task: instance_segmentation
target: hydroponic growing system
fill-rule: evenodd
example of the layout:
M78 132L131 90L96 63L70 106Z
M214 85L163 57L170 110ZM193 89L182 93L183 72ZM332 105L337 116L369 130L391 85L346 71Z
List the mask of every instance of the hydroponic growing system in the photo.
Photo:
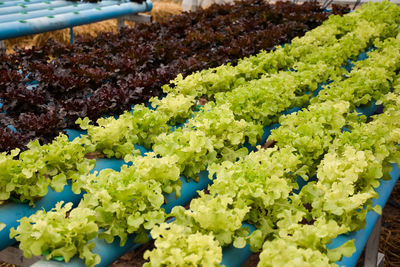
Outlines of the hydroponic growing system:
M241 266L253 252L260 252L258 266L355 266L370 237L375 237L379 217L400 175L398 164L400 159L400 7L389 2L367 3L354 12L335 5L327 11L316 2L297 4L290 2L267 3L259 0L218 5L176 16L164 23L140 24L132 28L122 28L119 34L103 33L96 38L82 37L67 45L50 41L43 46L0 53L0 137L0 250L7 250L16 243L26 258L41 257L33 266L108 266L125 253L154 239L154 248L145 252L146 266ZM0 1L0 39L14 37L18 34L36 33L83 24L106 18L150 10L152 5L150 1L82 3L56 1L45 3L55 5L48 13L40 10L41 1L30 0L30 11L17 16L1 13L8 8L17 11L20 1ZM377 251L368 246L366 261L377 263ZM104 14L85 10L93 7Z

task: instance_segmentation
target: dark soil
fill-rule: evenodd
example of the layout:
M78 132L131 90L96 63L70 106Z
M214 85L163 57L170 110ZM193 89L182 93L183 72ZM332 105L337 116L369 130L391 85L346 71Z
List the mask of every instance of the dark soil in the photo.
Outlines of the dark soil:
M146 250L152 250L154 247L154 241L152 241L148 243L143 245L137 249L129 252L125 254L114 262L110 267L141 267L146 261L143 259L143 255Z
M384 209L383 214L381 231L379 251L385 255L385 267L396 267L400 266L400 181L398 181Z

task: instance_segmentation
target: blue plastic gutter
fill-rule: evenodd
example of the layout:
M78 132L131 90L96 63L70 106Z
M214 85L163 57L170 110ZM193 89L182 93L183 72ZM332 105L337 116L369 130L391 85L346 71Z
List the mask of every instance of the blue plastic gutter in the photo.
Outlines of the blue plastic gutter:
M13 6L3 7L3 5L0 5L0 15L6 15L14 13L23 12L29 12L37 10L41 10L50 8L54 8L59 7L72 5L66 1L59 0L61 1L44 2L40 3L24 4L20 4Z
M33 3L42 2L46 0L2 0L0 1L6 4L9 3L18 3L16 4L23 3Z
M7 14L9 15L4 15L0 16L0 23L11 22L21 20L26 20L34 18L42 17L61 14L71 12L81 11L94 8L101 7L116 5L116 1L103 1L97 4L86 3L82 4L75 4L63 7L49 8L42 10L30 11L11 13Z
M38 3L48 2L50 1L38 0L26 0L8 1L3 1L5 0L1 1L0 2L4 2L0 5L1 8L5 7L9 7L22 4L23 5Z
M93 9L45 17L30 19L22 21L12 22L0 23L0 40L8 39L28 35L52 31L81 25L109 19L131 14L150 11L152 8L152 1L147 1L140 4L134 2L128 3L118 4L114 6L100 7Z

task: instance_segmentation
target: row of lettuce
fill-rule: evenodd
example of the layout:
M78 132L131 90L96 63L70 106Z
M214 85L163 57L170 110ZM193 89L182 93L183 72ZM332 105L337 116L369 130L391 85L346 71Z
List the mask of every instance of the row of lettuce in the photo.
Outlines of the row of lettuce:
M137 234L135 242L146 242L149 229L156 240L156 249L144 255L151 260L149 266L172 265L219 265L223 245L242 247L248 242L255 251L263 248L260 264L264 266L278 262L300 264L307 260L314 264L332 264L342 256L352 254L351 242L336 250L327 250L325 244L338 235L361 228L373 197L377 197L374 189L398 155L399 131L397 123L399 96L395 93L388 94L393 86L397 88L397 73L400 67L400 39L397 35L400 21L400 8L387 2L365 5L359 10L343 17L332 16L321 26L275 51L244 59L235 67L229 65L198 72L183 79L179 77L169 86L163 87L168 97L152 100L153 107L135 106L134 112L126 112L118 118L99 119L98 126L91 125L88 119L80 120L81 127L88 130L88 134L69 142L67 137L62 135L49 145L41 146L36 142L31 143L28 150L21 153L17 150L1 155L1 194L3 202L14 196L34 204L34 200L45 195L49 185L57 191L62 190L68 178L72 180L74 193L85 191L84 197L76 208L61 202L51 212L40 211L28 218L21 219L19 228L11 230L11 237L16 237L26 257L46 253L48 259L61 255L67 261L76 254L89 266L97 265L102 259L92 252L94 246L93 239L99 237L111 243L118 236L124 245L129 234ZM214 184L191 203L190 209L176 208L168 215L161 207L165 200L164 194L175 192L179 197L181 185L180 174L195 180L198 173L208 167L211 180L215 175ZM132 166L124 165L120 171L104 170L97 174L88 174L95 163L84 156L94 152L126 159ZM245 143L255 146L263 134L263 127L279 121L281 126L272 132L270 139L278 143L272 148L262 149L249 155ZM354 112L355 107L382 99L387 110L385 114L374 117L372 122ZM356 61L351 72L346 71L349 61L370 47L374 47L365 61ZM297 176L307 180L317 174L318 180L308 183L297 195ZM153 150L144 156L133 155L134 145L142 145ZM258 229L249 236L248 229L242 227L243 222L252 223ZM282 113L294 107L308 107L285 117ZM170 224L163 223L169 216L176 216L176 221ZM208 102L195 113L198 102ZM325 84L316 97L318 86ZM283 253L287 247L293 254Z

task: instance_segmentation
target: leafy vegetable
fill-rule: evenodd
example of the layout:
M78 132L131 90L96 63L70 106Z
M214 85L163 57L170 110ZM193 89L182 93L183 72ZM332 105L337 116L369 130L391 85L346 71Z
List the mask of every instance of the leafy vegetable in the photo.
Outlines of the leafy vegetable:
M34 205L35 200L46 195L48 191L49 186L58 192L62 191L67 182L67 179L75 181L79 180L81 175L87 175L94 166L95 162L84 157L86 153L90 152L90 145L86 139L77 138L70 143L66 135L60 135L50 144L41 146L37 140L28 144L29 150L20 153L19 149L13 150L8 154L4 152L0 155L0 201L4 202L12 196L22 201L29 201L30 205Z
M16 238L16 240L21 242L20 248L24 251L24 256L29 258L33 256L41 256L46 251L50 252L45 259L51 259L52 257L61 256L68 262L75 254L79 253L80 257L85 260L85 264L89 266L94 266L100 262L100 257L89 252L94 248L94 242L87 242L98 236L98 225L94 223L95 213L93 210L86 208L78 208L72 209L72 203L67 203L63 206L63 202L59 202L54 209L48 212L42 210L33 215L29 219L25 217L20 220L20 224L17 229L11 228L10 233L10 238Z
M199 233L194 233L188 232L187 234L185 227L178 225L170 225L165 223L154 228L152 232L153 237L157 238L156 243L157 246L165 246L166 249L162 251L154 251L150 252L148 251L144 254L145 259L150 259L151 263L144 263L145 267L166 265L171 266L197 266L201 265L208 266L220 266L219 262L222 260L222 249L219 247L217 242L213 239L212 235L203 235ZM170 246L172 242L175 246Z

